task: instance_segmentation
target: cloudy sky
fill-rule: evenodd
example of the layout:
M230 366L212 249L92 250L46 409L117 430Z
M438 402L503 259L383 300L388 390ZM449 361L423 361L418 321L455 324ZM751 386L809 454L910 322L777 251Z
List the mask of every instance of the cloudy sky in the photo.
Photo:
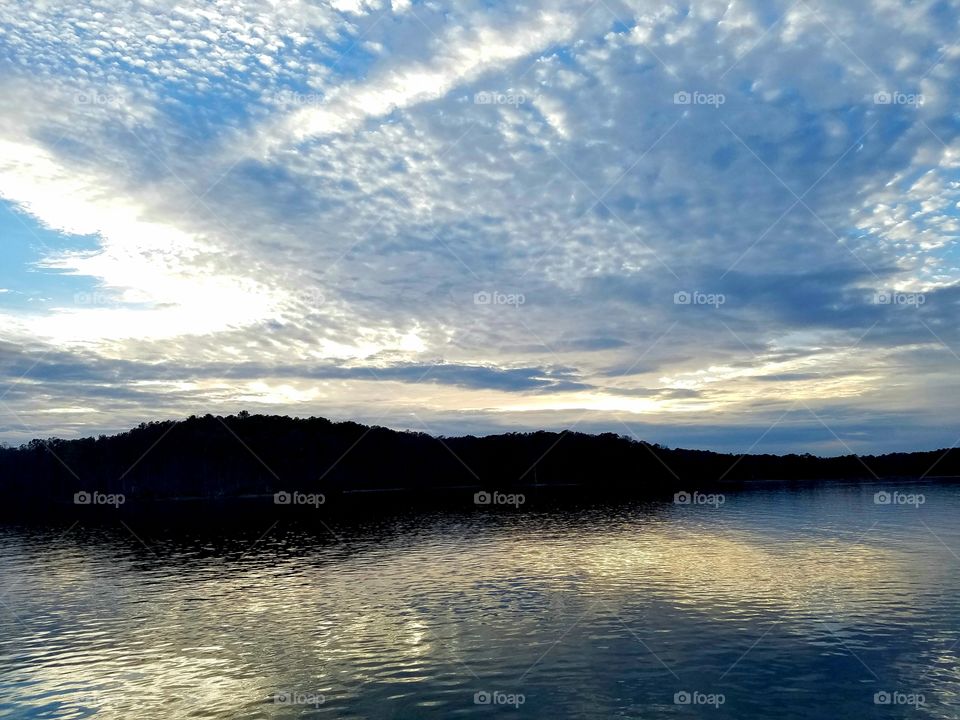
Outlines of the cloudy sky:
M241 411L323 416L447 434L540 428L619 432L674 446L835 454L948 447L960 440L960 251L960 3L903 0L675 2L618 1L226 0L214 2L0 0L0 441L100 434L148 420Z

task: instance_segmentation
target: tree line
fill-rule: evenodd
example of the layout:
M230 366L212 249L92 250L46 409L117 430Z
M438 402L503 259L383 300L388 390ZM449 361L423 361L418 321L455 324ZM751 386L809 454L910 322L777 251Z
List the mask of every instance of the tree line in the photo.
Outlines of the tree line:
M69 440L37 439L16 448L0 447L0 496L9 507L46 502L69 504L80 491L122 494L127 503L196 498L209 500L267 496L284 491L321 494L327 499L383 493L465 493L471 489L523 492L571 489L586 495L638 495L756 480L860 479L960 475L960 450L946 450L866 456L818 457L810 454L740 455L663 447L612 433L538 432L449 437L323 419L241 414L228 416L193 416L185 420L144 423L119 435Z

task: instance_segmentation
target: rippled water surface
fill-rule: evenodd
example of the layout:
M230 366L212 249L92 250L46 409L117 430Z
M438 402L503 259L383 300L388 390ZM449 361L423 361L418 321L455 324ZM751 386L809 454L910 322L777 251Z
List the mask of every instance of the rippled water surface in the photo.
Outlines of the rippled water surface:
M756 489L728 494L720 507L646 503L546 512L523 510L408 514L354 521L304 522L270 518L230 529L175 533L126 521L0 528L0 718L378 718L477 717L956 718L960 712L960 486L919 483L900 487L925 499L921 506L875 504L876 486L837 485Z

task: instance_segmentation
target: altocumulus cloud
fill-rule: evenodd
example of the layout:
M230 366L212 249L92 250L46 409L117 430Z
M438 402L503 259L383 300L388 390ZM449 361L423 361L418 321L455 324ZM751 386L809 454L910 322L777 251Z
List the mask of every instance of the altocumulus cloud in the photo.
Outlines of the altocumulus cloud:
M251 408L287 414L323 414L446 433L539 427L611 430L675 444L835 453L952 445L960 347L957 247L959 149L957 7L943 2L552 2L290 2L181 3L174 7L109 0L68 8L5 1L0 47L0 229L5 235L0 301L1 436L12 442L36 435L93 433L156 417Z

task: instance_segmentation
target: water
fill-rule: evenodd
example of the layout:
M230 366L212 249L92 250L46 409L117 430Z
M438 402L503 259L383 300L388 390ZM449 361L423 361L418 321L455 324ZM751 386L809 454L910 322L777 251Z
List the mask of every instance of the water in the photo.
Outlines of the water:
M924 505L876 505L873 486L772 487L729 494L721 506L641 503L547 513L516 510L413 514L310 526L284 519L189 535L117 523L0 528L0 718L403 718L458 717L599 718L701 717L714 718L956 718L960 685L960 486L921 484L899 486L905 493L923 493Z

